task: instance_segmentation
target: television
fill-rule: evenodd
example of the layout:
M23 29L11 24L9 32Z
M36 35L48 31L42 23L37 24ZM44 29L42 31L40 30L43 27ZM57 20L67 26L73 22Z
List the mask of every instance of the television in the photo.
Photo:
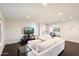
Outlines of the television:
M34 34L34 28L30 27L24 27L24 34Z

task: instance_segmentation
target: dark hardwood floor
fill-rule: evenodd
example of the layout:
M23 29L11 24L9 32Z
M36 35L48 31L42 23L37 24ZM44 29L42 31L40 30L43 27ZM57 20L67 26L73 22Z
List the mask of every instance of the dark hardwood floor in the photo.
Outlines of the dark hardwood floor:
M79 43L77 43L66 41L65 44L65 48L64 51L58 56L79 56ZM13 44L5 45L5 47L3 51L2 56L7 56L5 55L10 56L17 56L18 55L17 52L18 47L23 46L19 43L15 43Z
M12 56L17 56L18 54L18 47L23 46L19 43L13 43L15 44L11 44L5 45L2 55L3 56L7 56L5 55Z
M59 55L61 56L79 56L79 43L77 43L66 41L65 43L65 47L64 51Z

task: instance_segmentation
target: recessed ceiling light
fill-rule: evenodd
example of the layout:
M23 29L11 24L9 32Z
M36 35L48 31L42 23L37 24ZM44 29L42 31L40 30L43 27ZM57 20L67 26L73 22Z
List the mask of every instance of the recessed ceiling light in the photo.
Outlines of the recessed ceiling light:
M72 19L72 16L70 16L69 19Z
M30 18L30 16L25 16L28 18Z
M59 12L58 15L61 16L62 14L62 12Z
M43 6L47 6L47 3L42 3Z

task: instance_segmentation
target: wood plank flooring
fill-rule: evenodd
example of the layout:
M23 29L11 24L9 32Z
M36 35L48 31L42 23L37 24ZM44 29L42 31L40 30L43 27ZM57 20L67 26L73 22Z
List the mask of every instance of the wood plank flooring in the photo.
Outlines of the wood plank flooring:
M79 43L77 43L66 41L65 44L65 48L64 51L58 56L79 56ZM19 43L15 43L13 44L5 45L5 47L3 51L2 56L17 56L17 51L18 47L23 46Z

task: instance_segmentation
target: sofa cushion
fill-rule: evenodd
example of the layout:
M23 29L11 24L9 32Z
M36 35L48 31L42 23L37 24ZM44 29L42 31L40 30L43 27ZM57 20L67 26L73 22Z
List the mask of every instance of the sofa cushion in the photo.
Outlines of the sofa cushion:
M44 40L52 39L51 38L51 36L47 34L46 34L39 36L39 39Z
M40 52L44 51L44 50L49 48L55 44L55 40L47 40L43 42L38 44L36 48L37 51Z

